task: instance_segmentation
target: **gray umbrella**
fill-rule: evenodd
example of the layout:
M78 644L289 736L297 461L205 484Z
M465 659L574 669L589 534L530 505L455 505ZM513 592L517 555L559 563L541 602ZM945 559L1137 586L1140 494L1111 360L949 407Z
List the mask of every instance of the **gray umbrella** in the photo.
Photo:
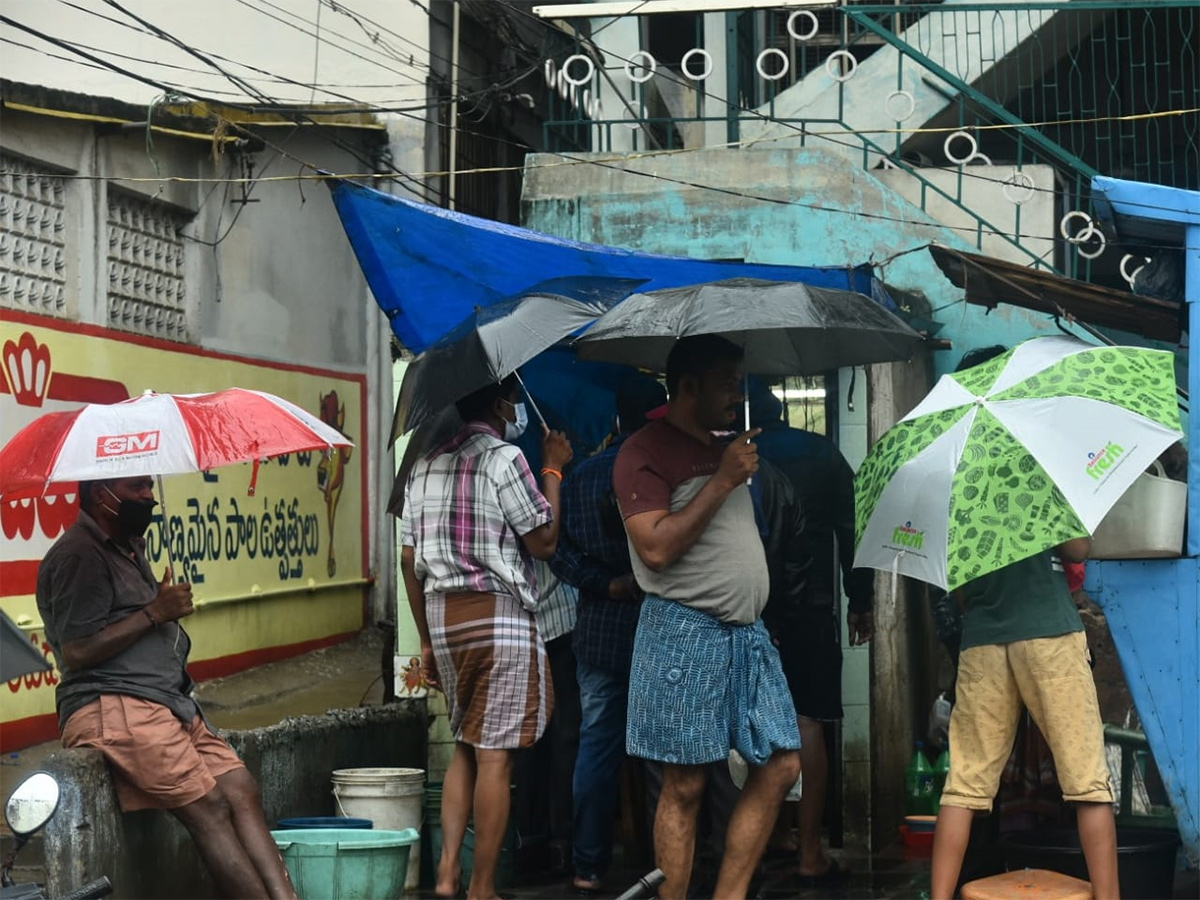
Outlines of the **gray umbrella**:
M764 375L792 375L817 374L841 367L910 359L923 337L869 297L855 292L813 287L800 283L741 278L634 294L600 317L574 345L580 356L662 371L672 346L682 336L718 333L744 348L746 371Z
M407 369L402 382L397 414L402 433L409 431L456 401L487 385L501 381L534 356L596 319L604 309L551 294L534 294L482 308L418 356Z
M422 352L407 369L403 379L393 427L393 438L413 429L454 402L487 385L501 381L538 354L597 319L613 303L626 295L643 280L567 278L541 284L536 291L480 309Z
M49 670L52 668L40 651L36 649L19 627L7 614L0 610L0 681L10 681L30 673Z

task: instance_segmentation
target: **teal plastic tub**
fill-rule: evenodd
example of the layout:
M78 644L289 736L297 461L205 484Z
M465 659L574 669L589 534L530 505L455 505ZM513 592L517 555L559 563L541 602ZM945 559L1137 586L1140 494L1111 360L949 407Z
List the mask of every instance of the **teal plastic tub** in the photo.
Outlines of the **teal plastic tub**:
M272 831L272 836L278 846L301 900L393 900L403 895L411 847L420 839L417 829L396 830L314 829Z

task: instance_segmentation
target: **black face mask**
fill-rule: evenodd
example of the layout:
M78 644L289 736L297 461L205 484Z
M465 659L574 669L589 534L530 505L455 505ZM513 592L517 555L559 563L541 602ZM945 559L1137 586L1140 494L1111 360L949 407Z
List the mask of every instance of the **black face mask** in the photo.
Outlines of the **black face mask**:
M105 490L119 503L115 514L118 525L124 533L134 536L142 536L153 520L153 511L158 501L141 502L132 500L119 500L106 486Z

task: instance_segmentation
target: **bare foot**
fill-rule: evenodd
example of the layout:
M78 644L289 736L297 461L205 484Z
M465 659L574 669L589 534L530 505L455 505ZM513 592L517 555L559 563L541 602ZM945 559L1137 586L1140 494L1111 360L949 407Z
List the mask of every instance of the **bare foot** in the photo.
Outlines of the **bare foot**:
M435 888L435 896L447 900L455 900L462 895L461 876L460 870L456 867L451 871L445 870L439 865L438 877Z

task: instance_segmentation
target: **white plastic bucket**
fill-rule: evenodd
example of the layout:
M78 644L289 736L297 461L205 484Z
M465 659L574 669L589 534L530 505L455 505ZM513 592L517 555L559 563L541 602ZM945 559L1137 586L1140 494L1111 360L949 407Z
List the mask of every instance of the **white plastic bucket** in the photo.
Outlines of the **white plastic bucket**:
M1156 461L1152 466L1157 474L1143 472L1097 527L1093 537L1091 557L1098 559L1126 559L1179 557L1182 553L1187 495L1187 483L1167 479L1161 464Z
M358 768L335 770L332 774L332 789L337 813L342 816L367 818L373 821L375 829L397 831L412 828L420 832L422 827L425 770L413 768ZM405 885L406 890L417 889L420 879L420 841L412 847Z

